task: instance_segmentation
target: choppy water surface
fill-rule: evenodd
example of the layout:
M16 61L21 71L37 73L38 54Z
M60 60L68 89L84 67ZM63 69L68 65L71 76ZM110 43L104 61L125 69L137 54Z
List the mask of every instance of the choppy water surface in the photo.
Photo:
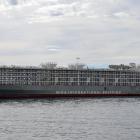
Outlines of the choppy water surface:
M53 99L31 100L0 100L0 140L140 140L140 98L102 98L82 99Z

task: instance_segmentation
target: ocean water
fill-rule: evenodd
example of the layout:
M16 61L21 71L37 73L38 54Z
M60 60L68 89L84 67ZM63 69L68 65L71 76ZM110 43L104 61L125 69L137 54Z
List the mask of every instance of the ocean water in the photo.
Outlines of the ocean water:
M78 98L76 99L72 98L70 99L48 99L30 100L32 99L24 100L0 100L0 140L140 140L140 98L88 98L84 99Z

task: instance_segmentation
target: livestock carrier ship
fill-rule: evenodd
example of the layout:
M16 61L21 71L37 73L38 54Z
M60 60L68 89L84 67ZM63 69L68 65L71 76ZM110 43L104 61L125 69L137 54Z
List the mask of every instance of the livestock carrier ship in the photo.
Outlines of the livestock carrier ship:
M92 68L92 69L80 67L71 66L63 68L58 67L54 64L52 64L48 67L22 67L14 66L10 67L6 66L0 66L0 98L34 98L57 97L87 97L104 96L108 97L115 96L140 96L140 70L132 62L130 65L109 65L109 67L105 69L96 69Z

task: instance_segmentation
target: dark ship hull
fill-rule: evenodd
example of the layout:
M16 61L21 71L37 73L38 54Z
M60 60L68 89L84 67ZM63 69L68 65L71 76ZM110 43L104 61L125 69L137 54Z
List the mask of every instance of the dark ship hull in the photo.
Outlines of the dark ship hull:
M2 99L6 98L5 99L11 98L9 99L16 98L50 98L67 97L119 97L140 96L140 87L136 86L106 86L108 87L102 86L49 86L45 87L41 86L23 86L4 85L0 86L0 98Z

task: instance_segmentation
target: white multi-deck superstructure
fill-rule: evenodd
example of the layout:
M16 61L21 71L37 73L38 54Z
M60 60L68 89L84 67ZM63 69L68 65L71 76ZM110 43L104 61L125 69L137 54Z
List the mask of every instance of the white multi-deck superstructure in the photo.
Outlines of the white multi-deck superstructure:
M140 71L131 66L119 65L110 65L108 69L92 69L82 68L78 69L73 67L74 68L71 68L43 67L0 67L0 97L6 95L6 97L11 95L12 96L16 97L16 96L18 92L18 96L24 97L26 95L27 97L32 95L33 96L39 96L39 95L43 97L49 95L53 95L51 96L58 95L84 95L84 96L88 95L92 96L97 95L125 95L123 94L130 95L139 95L140 93Z

